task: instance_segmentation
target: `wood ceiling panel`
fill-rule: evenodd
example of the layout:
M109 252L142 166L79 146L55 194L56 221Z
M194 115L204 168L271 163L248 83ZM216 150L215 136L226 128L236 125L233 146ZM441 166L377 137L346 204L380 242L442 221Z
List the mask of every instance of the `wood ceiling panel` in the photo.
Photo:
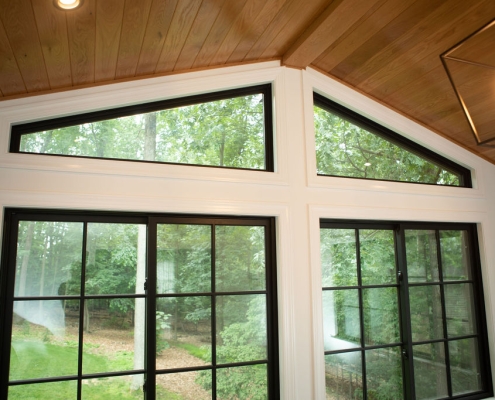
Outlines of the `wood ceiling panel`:
M240 13L246 2L246 0L240 0L238 1L226 1L216 19L201 49L197 55L192 66L194 68L210 66L210 61L215 55L217 50L227 35L238 14Z
M152 4L144 37L137 68L136 75L148 75L154 73L168 33L178 0L154 0Z
M243 61L247 54L264 32L287 1L288 0L267 0L263 8L257 18L250 24L236 47L226 62L234 63Z
M449 57L453 57L478 63L495 66L495 52L493 51L495 40L495 22L488 27L485 27L482 32L479 32L465 41L458 47L449 53ZM489 3L493 5L493 1Z
M67 19L71 66L73 85L79 85L93 83L95 79L95 37L96 17L95 19L96 0L85 0L81 8L67 14Z
M98 1L96 5L96 24L95 59L95 82L108 81L114 79L116 74L116 69L121 33L125 0L107 0L105 1Z
M348 57L329 72L332 75L336 76L354 86L357 86L366 77L365 73L373 74L382 67L381 58L382 54L395 50L396 51L400 50L394 42L424 19L435 9L445 2L442 0L419 0L414 3L377 33L372 36Z
M0 0L0 16L18 65L19 69L28 92L33 92L51 89L50 87L35 20L30 0L20 0L16 1L4 0Z
M55 8L51 2L43 1L33 1L32 5L37 26L47 72L51 88L60 88L72 85L68 39L66 19L66 13Z
M126 0L124 10L121 35L115 78L123 78L135 76L137 67L139 61L139 57L148 20L150 12L152 0Z
M160 73L173 71L178 58L191 29L191 28L201 6L201 2L194 0L183 0L178 3L163 47L155 72Z
M225 3L225 0L218 0L214 1L210 0L202 3L197 16L194 21L188 36L174 68L176 70L183 70L191 68L206 39L222 8Z
M236 19L216 53L214 57L210 60L210 65L218 65L225 64L230 57L242 38L248 30L248 26L258 17L265 4L265 0L248 0Z
M380 98L387 96L391 91L397 90L408 82L418 78L423 74L437 66L440 61L438 56L453 44L465 37L465 32L476 29L480 18L487 15L487 7L481 7L489 2L478 3L474 6L468 6L464 0L458 0L444 4L433 12L418 25L405 34L396 45L402 50L396 51L392 48L381 57L382 68L362 80L358 87L373 96ZM474 18L469 18L473 13L478 15ZM495 6L490 7L495 11ZM495 5L495 1L490 3Z
M280 31L275 36L265 47L260 56L262 58L268 58L281 57L292 45L318 17L327 7L331 3L327 0L315 0L311 2L303 1L297 2L297 7L293 7L292 12L287 15L287 20ZM341 0L333 0L333 2L339 1ZM368 0L372 1L376 0Z
M14 95L27 92L20 72L11 47L2 22L0 20L0 86L1 94L4 96Z
M383 0L370 0L364 3L359 0L336 0L331 3L304 32L288 50L284 52L283 62L285 65L303 68L310 64L322 54L328 47L336 41L359 20L371 10L383 3Z
M354 50L362 45L372 36L378 32L386 25L412 4L413 0L384 0L378 3L365 14L346 32L338 39L323 53L312 63L323 71L330 71L345 59L351 55Z

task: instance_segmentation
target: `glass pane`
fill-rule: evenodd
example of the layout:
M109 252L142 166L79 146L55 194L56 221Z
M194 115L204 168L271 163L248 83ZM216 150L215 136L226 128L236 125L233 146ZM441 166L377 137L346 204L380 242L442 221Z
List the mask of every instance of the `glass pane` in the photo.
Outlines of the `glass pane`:
M34 296L76 295L80 293L83 233L83 223L36 221L20 221L17 245L17 252L15 286L15 297Z
M442 262L443 274L443 278L445 281L452 280L466 280L471 279L471 269L468 243L470 242L466 231L440 231L440 241Z
M320 232L321 263L322 269L322 283L323 287L345 286L355 286L358 284L357 277L356 244L355 229L330 229L322 228Z
M411 323L412 339L414 342L440 339L444 337L442 308L440 286L436 285L432 286L427 286L409 287L409 297L411 317Z
M49 300L51 301L14 301L14 316L13 320L10 365L10 380L17 380L76 375L78 368L78 323L79 301Z
M360 340L361 336L360 331L359 308L358 290L325 290L322 295L323 299L324 347L326 351L347 349L360 346Z
M390 288L383 288L363 289L363 304L364 326L365 344L370 345L387 344L400 342L400 335L399 316L397 288L394 287Z
M130 400L144 399L144 393L142 388L144 381L143 375L130 375L128 376L124 376L100 378L94 378L86 380L82 380L82 400L105 400L109 399Z
M392 230L360 230L360 248L361 264L362 284L366 285L385 284L396 283L395 251L394 240L394 234Z
M268 398L267 371L266 365L255 365L217 369L217 400L238 399L258 399L263 400Z
M221 166L240 168L265 169L264 116L263 95L259 93L250 95L169 109L154 112L122 117L22 135L20 145L21 152L135 160Z
M405 240L408 280L410 283L417 282L439 282L439 277L436 236L434 230L405 230Z
M159 224L157 228L157 293L198 293L211 291L211 226L204 225Z
M94 223L88 223L87 257L86 262L86 282L85 291L86 295L105 294L125 294L142 293L146 268L146 225L124 224ZM138 288L136 282L141 282Z
M369 350L365 351L366 371L367 393L367 399L379 399L394 400L403 399L402 365L401 352L399 347Z
M400 147L377 135L335 114L315 105L314 112L317 170L318 174L361 178L437 184L460 186L459 177L426 159Z
M144 368L144 329L143 318L135 318L140 304L136 307L136 303L144 303L144 299L120 298L112 299L91 299L84 302L83 368L83 374L132 370Z
M265 295L239 295L235 296L218 296L216 306L216 324L217 364L260 360L265 360L267 357L267 331L266 300Z
M13 386L9 387L8 394L8 399L11 400L77 400L77 381L64 381L62 382L57 382L34 384Z
M445 294L445 302L448 336L451 337L467 335L476 333L476 317L474 305L474 301L472 284L466 284L450 284L444 286Z
M477 339L471 338L472 339L455 340L449 342L449 350L451 371L453 390L453 395L457 395L482 390L481 375L479 359L478 355L479 351L477 344Z
M211 363L211 345L212 341L211 328L211 298L207 296L191 297L157 298L156 335L157 348L156 365L157 369L177 368L207 365Z
M446 397L448 394L445 359L445 347L444 343L434 343L429 344L413 346L413 350L414 360L413 358L416 396L417 400Z
M263 226L216 226L216 291L235 291L264 290L266 286L265 245L265 231Z
M181 400L212 400L212 372L209 370L202 370L199 371L164 374L158 374L156 378L157 385L156 388L156 398L159 400L168 400L172 399Z
M348 400L363 399L362 367L361 352L351 352L329 355L325 355L325 371L326 393L326 399L330 400L337 399Z

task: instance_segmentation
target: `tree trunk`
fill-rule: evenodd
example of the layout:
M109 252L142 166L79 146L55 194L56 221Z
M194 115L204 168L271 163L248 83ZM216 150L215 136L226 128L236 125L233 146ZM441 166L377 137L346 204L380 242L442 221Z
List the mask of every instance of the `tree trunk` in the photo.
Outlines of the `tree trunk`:
M26 296L26 290L27 272L31 249L34 233L35 222L30 220L28 227L26 238L24 245L24 249L23 249L25 253L22 259L19 281L19 285L18 296Z

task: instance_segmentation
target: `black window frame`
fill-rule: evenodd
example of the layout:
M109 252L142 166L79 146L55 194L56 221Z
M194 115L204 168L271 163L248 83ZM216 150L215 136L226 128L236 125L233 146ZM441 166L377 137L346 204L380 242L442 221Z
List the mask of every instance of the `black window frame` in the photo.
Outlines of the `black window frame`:
M338 103L318 93L313 92L313 99L314 105L347 121L413 154L437 165L441 167L447 171L459 176L459 186L455 185L444 185L432 183L415 182L372 178L365 178L339 175L317 174L319 176L327 176L354 179L360 179L397 182L415 184L454 187L459 187L472 188L472 182L471 171L467 168L449 159L438 154L411 140L406 138L386 127L358 113L353 111Z
M322 292L336 290L357 289L359 293L359 317L361 333L360 345L351 349L324 351L324 355L340 354L352 351L360 351L363 375L363 399L366 399L366 368L365 351L377 348L395 347L399 344L402 355L403 398L409 400L415 399L412 329L410 322L409 287L430 286L434 285L441 287L442 309L442 319L444 334L443 338L423 341L414 342L414 345L438 343L443 343L445 347L446 357L445 361L449 396L441 399L477 400L492 397L494 393L491 369L487 323L483 289L483 284L477 227L475 223L462 223L406 221L376 221L354 220L320 219L320 229L346 229L355 231L356 249L356 263L358 278L357 285L326 287L322 285ZM397 287L400 337L401 342L382 345L366 345L364 341L363 288L381 288L383 287ZM394 234L394 246L396 274L395 283L391 283L372 285L362 284L360 271L361 270L359 232L362 229L392 230ZM434 230L436 234L438 265L440 276L439 281L409 283L408 278L405 239L405 230ZM452 395L452 389L448 342L454 340L460 340L473 337L477 338L482 390L478 392L458 395ZM444 290L445 285L471 283L473 287L473 302L476 315L476 333L463 336L449 337L446 330L446 322ZM466 280L457 280L444 282L442 275L442 262L440 252L439 231L452 230L466 231L469 243L469 259L471 266L471 278Z
M82 374L83 327L82 322L84 317L82 307L79 312L79 340L78 371L77 375L21 380L13 384L58 382L73 380L77 380L77 400L82 398L82 380L90 378L129 376L144 373L143 400L155 400L157 391L149 389L156 387L156 376L160 374L205 370L212 370L212 399L216 399L215 371L222 368L265 364L267 368L267 384L268 400L280 400L279 348L276 241L275 217L259 216L192 215L184 214L114 212L5 208L0 270L0 320L3 324L0 334L0 398L8 399L9 377L13 313L13 301L25 298L14 296L15 272L19 221L80 222L84 224L83 235L82 260L84 265L86 245L87 223L145 224L147 228L145 294L115 295L86 295L82 290L79 295L53 296L45 296L38 299L49 300L72 299L121 298L147 298L145 330L145 369L114 372ZM216 346L214 299L218 296L237 295L266 294L267 326L267 353L266 360L217 364L213 355L211 364L203 367L190 367L161 370L155 366L156 342L156 321L155 314L157 298L184 296L212 296L212 352ZM157 251L149 251L157 248L156 237L158 224L177 224L210 225L212 229L211 261L212 267L212 284L215 280L215 226L263 226L265 230L265 253L266 269L264 290L244 291L226 291L216 292L213 285L209 292L201 293L158 294L156 287L157 279L156 268L149 267L157 264ZM84 267L81 272L81 289L84 289ZM38 300L37 296L30 296L25 299Z
M16 123L11 126L9 152L14 153L63 157L70 157L122 161L177 165L199 166L213 168L270 172L274 172L274 143L272 83L258 85L175 98L108 109L85 113L80 113L63 117L54 118L26 123ZM74 155L27 152L20 150L21 139L23 135L100 121L164 110L245 96L259 94L263 94L264 128L264 152L265 168L245 168L215 165L194 164L156 161Z

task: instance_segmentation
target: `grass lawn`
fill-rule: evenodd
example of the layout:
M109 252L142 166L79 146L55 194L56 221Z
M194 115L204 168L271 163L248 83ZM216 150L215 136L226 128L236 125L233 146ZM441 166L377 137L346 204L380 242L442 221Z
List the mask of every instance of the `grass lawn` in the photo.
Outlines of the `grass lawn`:
M68 342L61 344L45 343L41 341L17 339L12 341L12 349L10 375L10 380L32 379L49 377L77 375L78 348L76 343ZM143 393L141 389L131 390L132 376L117 377L83 380L82 391L82 398L86 400L130 400L143 399ZM76 400L77 385L76 381L59 382L11 386L9 390L9 400ZM109 357L84 352L84 368L83 372L87 373L131 370L133 365L133 352L120 351ZM174 400L181 400L182 397L168 391L161 387L157 387L157 398L164 398Z

